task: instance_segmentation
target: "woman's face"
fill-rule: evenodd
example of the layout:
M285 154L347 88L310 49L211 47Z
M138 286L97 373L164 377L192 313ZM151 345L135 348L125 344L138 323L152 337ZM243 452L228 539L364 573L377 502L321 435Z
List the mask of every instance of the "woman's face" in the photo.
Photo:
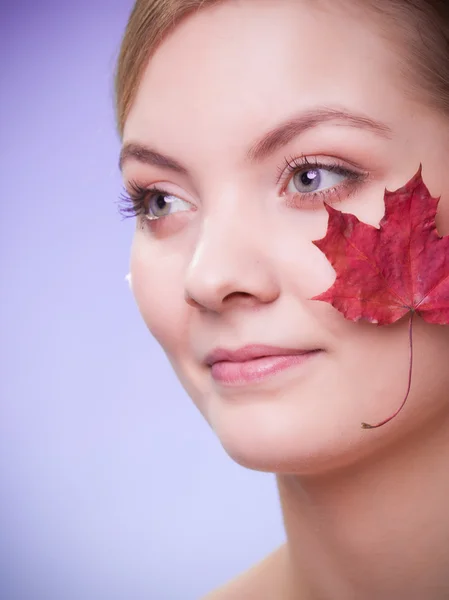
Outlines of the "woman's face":
M376 422L394 413L405 395L409 367L408 320L381 327L365 322L349 322L329 304L309 299L331 287L336 275L325 255L311 242L325 236L328 218L323 201L376 227L384 214L384 188L393 190L405 184L423 164L423 179L434 196L442 195L437 222L440 234L449 234L449 140L447 123L438 113L411 100L400 74L400 58L376 32L367 14L351 12L340 2L318 3L294 0L254 0L222 3L189 17L164 41L148 64L124 131L123 175L128 188L158 189L145 196L147 217L140 218L132 247L131 268L134 295L146 324L167 354L181 382L230 455L241 464L255 469L310 474L356 462L402 440L404 444L419 432L441 425L449 416L449 327L414 320L414 361L411 393L405 409L395 420L378 430L361 430L361 421ZM218 348L233 351L252 345L265 345L296 350L321 349L302 362L270 374L261 368L268 360L261 360L257 378L250 368L238 376L223 363L211 369L207 356Z

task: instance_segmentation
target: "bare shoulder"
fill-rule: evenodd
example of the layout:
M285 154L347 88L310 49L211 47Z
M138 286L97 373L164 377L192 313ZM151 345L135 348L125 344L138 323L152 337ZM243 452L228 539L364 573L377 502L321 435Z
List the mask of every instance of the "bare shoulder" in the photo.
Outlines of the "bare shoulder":
M205 596L200 600L271 600L274 598L282 599L283 595L283 588L285 581L283 574L283 563L285 547L281 546L263 560L252 567L228 583Z

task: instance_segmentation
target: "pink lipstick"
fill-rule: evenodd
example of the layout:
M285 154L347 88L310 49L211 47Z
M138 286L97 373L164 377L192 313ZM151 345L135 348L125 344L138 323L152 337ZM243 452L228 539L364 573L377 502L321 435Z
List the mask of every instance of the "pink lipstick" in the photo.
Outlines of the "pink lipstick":
M295 366L299 366L309 361L311 357L319 353L321 349L302 350L261 345L249 345L235 351L217 348L207 356L205 362L211 369L211 373L214 380L223 385L231 386L236 385L243 385L257 382Z

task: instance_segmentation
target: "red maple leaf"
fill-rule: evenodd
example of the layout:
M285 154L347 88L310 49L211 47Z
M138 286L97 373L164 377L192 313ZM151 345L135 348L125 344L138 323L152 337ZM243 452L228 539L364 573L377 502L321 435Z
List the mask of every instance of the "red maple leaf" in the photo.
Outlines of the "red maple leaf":
M403 407L410 391L413 353L412 332L412 321L415 313L431 324L449 324L449 235L442 237L437 232L435 219L440 198L432 198L422 179L421 165L416 175L403 187L393 192L385 190L385 214L377 228L360 221L353 214L345 213L325 204L329 217L326 237L312 242L327 256L337 274L334 284L325 292L311 299L328 302L343 314L348 320L356 321L363 319L378 325L386 325L394 323L409 313L410 365L408 389L402 404L392 416L375 425L362 424L363 428L380 427L395 417Z

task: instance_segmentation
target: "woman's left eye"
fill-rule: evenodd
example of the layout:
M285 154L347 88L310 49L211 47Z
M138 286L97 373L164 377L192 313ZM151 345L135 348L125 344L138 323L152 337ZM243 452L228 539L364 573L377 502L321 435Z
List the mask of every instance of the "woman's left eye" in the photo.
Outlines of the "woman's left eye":
M322 168L305 168L293 175L286 189L289 193L308 193L331 188L337 185L347 177L347 175L343 173L336 173L334 168L333 170Z
M334 194L339 195L340 190L350 187L364 179L365 175L336 164L310 164L308 161L300 162L296 160L287 164L287 173L281 177L285 180L283 187L283 194L291 196L294 198L299 198L302 205L306 205L308 201L314 207L317 203L317 198L321 197L327 200Z

